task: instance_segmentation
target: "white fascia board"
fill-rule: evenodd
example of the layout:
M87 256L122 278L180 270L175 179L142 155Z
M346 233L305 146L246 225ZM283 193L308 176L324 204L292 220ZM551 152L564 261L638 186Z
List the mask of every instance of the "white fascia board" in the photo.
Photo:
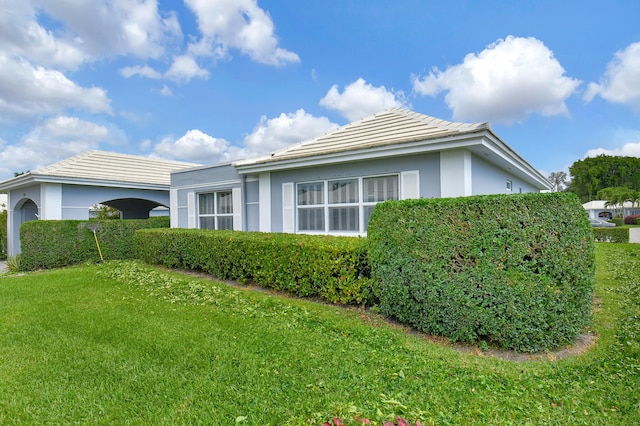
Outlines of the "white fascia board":
M34 177L30 173L26 173L26 174L7 180L0 182L0 191L6 192L20 188L20 187L32 185L34 182Z
M249 165L236 165L237 171L241 174L283 170L324 165L329 164L335 164L381 158L436 152L447 149L465 148L482 144L482 135L484 131L462 135L446 137L438 140L430 139L414 142L381 146L350 151L338 152L310 157L295 158L271 162Z
M54 183L89 186L109 187L113 187L131 189L158 190L168 191L170 186L167 184L158 184L142 183L118 181L113 181L89 179L54 176L34 176L34 179L32 183Z
M525 179L527 181L532 182L551 190L551 186L547 179L537 170L530 164L498 138L493 138L487 135L482 144L484 148L486 148L506 162L510 164L514 167L513 173Z
M175 185L171 186L171 189L186 190L214 189L223 188L227 188L235 185L239 185L243 182L239 178L234 180L220 181L203 183L188 185Z

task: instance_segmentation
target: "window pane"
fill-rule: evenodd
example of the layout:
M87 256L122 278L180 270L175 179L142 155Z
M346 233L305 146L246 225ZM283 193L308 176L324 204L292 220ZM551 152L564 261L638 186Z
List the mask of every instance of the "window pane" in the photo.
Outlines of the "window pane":
M365 202L379 202L389 200L396 200L399 198L398 181L398 176L385 176L381 177L363 178L364 194Z
M346 203L358 203L358 181L356 178L351 180L333 181L329 181L329 204Z
M368 224L372 213L375 207L375 205L371 205L373 206L364 206L363 210L365 233L368 229Z
M324 203L324 182L318 182L314 183L298 184L297 187L297 205L315 205Z
M330 231L356 231L359 229L358 214L358 207L343 207L339 208L329 208L330 226Z
M200 217L200 229L215 229L215 217L211 216L209 217Z
M324 231L325 227L324 222L324 208L305 208L303 209L298 209L298 214L299 230L304 231Z
M233 230L233 217L231 216L219 216L218 219L218 230Z
M232 191L226 192L217 192L217 214L232 214L233 212Z
M198 203L199 207L199 214L214 214L214 193L205 193L203 194L199 194L199 199Z

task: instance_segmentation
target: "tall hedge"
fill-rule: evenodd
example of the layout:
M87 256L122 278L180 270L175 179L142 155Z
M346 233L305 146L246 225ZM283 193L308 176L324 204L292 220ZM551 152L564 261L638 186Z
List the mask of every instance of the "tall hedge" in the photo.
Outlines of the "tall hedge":
M444 336L454 341L476 342L483 340L493 342L502 347L527 352L544 351L574 341L585 327L590 324L594 282L594 239L587 215L576 196L568 193L475 196L450 199L427 199L386 202L377 206L369 223L370 262L373 276L377 279L381 312L425 332Z
M8 246L7 237L7 222L8 214L7 210L2 210L0 213L0 260L4 260L7 259L7 250Z
M327 236L296 235L292 234L184 229L156 229L136 232L136 238L139 258L149 263L159 264L171 268L180 268L206 272L219 278L244 282L252 281L263 287L286 291L303 297L312 296L320 297L333 303L358 304L365 302L369 294L370 279L366 258L366 241L362 238Z
M69 220L36 220L23 223L20 230L21 252L20 269L24 270L47 269L77 264L88 261L100 261L99 252L92 229L96 230L97 239L104 259L128 259L137 257L135 249L134 236L135 231L139 229L169 227L169 217L155 217L142 220L91 220L87 221Z

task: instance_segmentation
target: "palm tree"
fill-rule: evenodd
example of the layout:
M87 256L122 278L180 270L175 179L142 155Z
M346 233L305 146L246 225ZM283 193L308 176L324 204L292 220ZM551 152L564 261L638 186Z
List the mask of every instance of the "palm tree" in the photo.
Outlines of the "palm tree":
M552 185L553 192L559 192L563 190L566 183L567 176L566 172L562 171L553 172L549 175L548 180Z

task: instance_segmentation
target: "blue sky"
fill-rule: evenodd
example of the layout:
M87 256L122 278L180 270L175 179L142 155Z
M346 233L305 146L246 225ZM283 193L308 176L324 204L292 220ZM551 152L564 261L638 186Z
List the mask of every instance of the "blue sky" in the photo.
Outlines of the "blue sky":
M265 153L315 136L378 111L399 106L449 121L490 122L495 133L543 173L567 169L574 161L600 153L640 156L640 1L554 1L301 0L2 0L0 19L0 180L13 177L13 173L38 168L90 149L96 149L209 164Z

